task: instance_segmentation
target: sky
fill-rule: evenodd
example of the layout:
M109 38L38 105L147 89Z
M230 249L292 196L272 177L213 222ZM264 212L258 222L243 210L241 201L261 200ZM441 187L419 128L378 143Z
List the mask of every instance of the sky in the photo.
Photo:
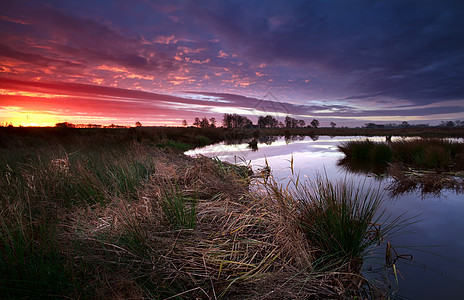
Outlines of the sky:
M308 122L317 118L323 127L333 122L340 126L355 127L371 122L380 123L438 124L444 120L464 120L464 0L350 0L278 1L262 0L196 1L108 0L2 1L0 13L0 123L27 126L53 126L58 122L133 125L180 126L185 118L190 125L195 117L214 117L220 121L224 113L235 113L246 116L255 122L258 116L272 115L282 121L288 115Z

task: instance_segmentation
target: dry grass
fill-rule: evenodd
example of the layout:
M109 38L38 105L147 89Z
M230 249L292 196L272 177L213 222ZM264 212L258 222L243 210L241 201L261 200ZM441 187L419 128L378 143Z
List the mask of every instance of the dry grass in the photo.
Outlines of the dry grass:
M456 191L458 193L464 192L464 174L461 172L439 172L423 170L416 170L401 164L397 163L390 165L388 171L389 174L395 181L390 184L388 188L390 194L394 196L409 192L414 192L417 188L421 191L423 195L430 194L434 194L439 195L443 189Z

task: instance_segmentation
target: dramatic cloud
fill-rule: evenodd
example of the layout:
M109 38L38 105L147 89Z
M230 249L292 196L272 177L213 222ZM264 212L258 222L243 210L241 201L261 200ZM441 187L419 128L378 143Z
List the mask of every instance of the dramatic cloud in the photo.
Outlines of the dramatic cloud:
M179 119L187 119L202 115L219 117L226 112L244 113L255 117L260 114L273 113L279 116L290 114L307 119L336 120L349 126L372 121L394 122L402 120L437 123L443 119L464 119L464 3L458 0L324 1L158 1L52 1L11 1L3 4L0 14L0 84L2 89L0 107L0 122L8 121L8 113L22 111L38 115L41 105L34 105L34 110L26 110L34 100L55 105L53 115L73 119L71 111L103 118L105 122L131 122L137 117L153 124L179 124ZM61 98L44 99L51 94L60 94ZM43 93L38 97L27 93ZM95 103L89 97L98 96Z

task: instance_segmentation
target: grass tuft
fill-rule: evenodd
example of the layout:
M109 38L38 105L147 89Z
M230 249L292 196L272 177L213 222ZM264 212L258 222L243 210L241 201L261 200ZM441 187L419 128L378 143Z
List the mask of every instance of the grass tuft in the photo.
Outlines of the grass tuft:
M297 187L296 192L298 199L300 218L300 225L307 238L316 248L317 257L334 262L348 263L355 272L359 271L363 261L371 247L377 244L385 233L377 232L373 235L374 225L380 223L382 196L378 189L356 185L352 182L342 181L333 183L319 175L316 180Z
M344 180L333 183L326 177L318 176L312 181L300 181L298 174L287 185L283 186L277 182L272 176L262 182L270 199L267 204L274 210L278 211L276 220L280 218L279 227L285 228L283 238L292 256L297 256L307 264L316 266L315 262L319 261L319 265L325 268L329 266L335 266L349 272L359 273L364 259L369 255L371 249L378 245L390 235L400 229L402 225L398 218L392 222L387 222L382 209L383 194L379 188L370 187Z
M39 217L30 203L17 203L14 205L5 207L0 214L0 298L9 299L28 297L34 298L61 297L68 294L78 287L73 279L69 260L59 250L56 238L56 220Z
M197 204L198 200L195 192L193 196L185 196L185 192L181 190L177 182L172 183L165 180L160 202L161 206L165 216L171 225L176 228L182 228L193 229L195 228L197 212Z

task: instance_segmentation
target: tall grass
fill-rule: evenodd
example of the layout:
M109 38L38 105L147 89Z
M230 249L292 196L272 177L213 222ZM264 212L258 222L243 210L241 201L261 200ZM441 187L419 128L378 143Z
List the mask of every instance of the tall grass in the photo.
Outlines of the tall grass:
M382 213L380 212L382 203L382 194L378 188L360 186L348 181L339 181L334 183L320 176L315 180L297 187L295 196L299 199L300 225L307 238L316 248L318 257L343 264L348 262L353 271L359 271L362 264L362 259L366 257L371 247L378 244L383 236L387 234L385 226L381 232L376 230L374 225L381 222Z
M306 263L314 264L318 262L321 267L336 266L354 273L360 272L363 261L369 254L372 249L404 226L399 218L388 222L388 217L384 216L383 204L383 194L379 188L357 184L347 179L333 183L326 177L318 175L314 180L301 182L298 175L285 186L278 183L272 176L263 182L264 187L275 210L280 210L279 215L286 215L282 225L289 227L285 230L287 236L294 235L299 237L291 239L289 248L295 248L295 243L300 243L299 249L309 248L311 253L305 259ZM304 236L304 242L300 239ZM296 251L301 253L301 249Z
M3 206L0 216L0 297L5 299L10 298L49 298L62 297L72 293L78 286L73 277L71 261L66 258L60 251L56 238L57 227L56 218L52 219L36 211L43 208L32 207L31 202L18 202L13 205Z
M74 211L97 206L104 207L121 198L128 203L137 201L142 186L154 171L154 158L149 155L150 150L130 142L126 147L106 147L101 145L55 144L47 146L18 148L14 151L0 147L0 204L2 208L0 212L0 298L33 298L78 297L87 295L87 291L80 284L94 286L86 278L88 272L101 272L98 268L91 271L93 262L87 262L81 258L77 262L69 252L77 251L74 247L80 244L81 237L68 240L66 228L70 226L66 218ZM117 243L129 249L136 249L142 247L145 236L135 222L126 222L121 231ZM68 152L65 148L74 148L74 152ZM82 256L81 252L75 256Z
M173 183L165 181L165 186L162 192L160 203L165 216L169 222L173 227L193 229L195 228L197 212L197 202L198 202L196 194L192 196L185 195L185 192L181 190L177 183L178 182Z
M27 149L19 150L16 158L3 156L4 165L8 167L2 180L2 192L3 200L9 202L18 201L17 196L21 198L26 196L41 202L51 202L66 206L74 205L79 202L89 204L102 203L116 197L136 199L138 189L154 170L154 159L138 152L137 147L129 147L123 150L117 151L110 149L97 149L68 154L65 150L47 148L35 150L34 155L30 155Z

